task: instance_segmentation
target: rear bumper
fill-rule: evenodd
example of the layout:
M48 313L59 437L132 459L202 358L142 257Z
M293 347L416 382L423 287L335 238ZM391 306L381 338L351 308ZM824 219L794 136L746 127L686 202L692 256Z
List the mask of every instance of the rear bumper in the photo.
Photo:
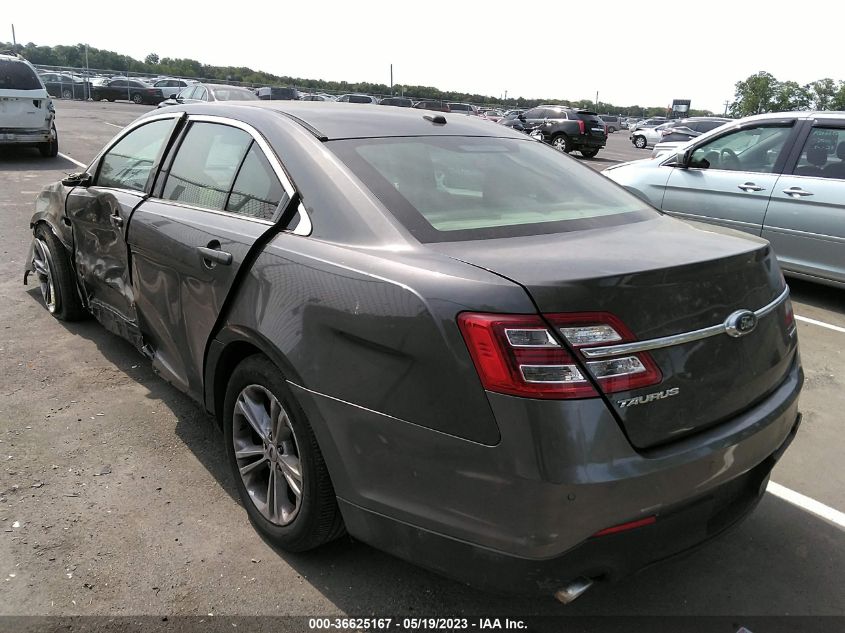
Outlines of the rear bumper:
M748 472L700 496L662 510L653 524L618 533L590 538L559 556L547 559L522 558L495 551L406 524L343 502L341 508L350 534L366 534L369 541L379 548L435 571L483 589L505 593L551 593L579 577L606 580L618 580L650 565L690 552L735 526L751 513L764 495L772 467L794 437L800 422L799 415L790 434L779 449Z
M50 142L51 138L51 130L49 126L45 128L0 128L0 144L35 144L39 143Z
M634 450L601 400L543 401L487 394L502 435L498 446L486 446L430 430L292 385L313 426L331 474L349 534L393 554L473 584L504 591L546 591L578 576L615 578L702 543L744 517L757 504L770 469L797 429L798 399L804 377L797 351L787 376L769 397L734 419L670 445L644 453ZM656 515L657 523L625 533L592 538L599 530Z

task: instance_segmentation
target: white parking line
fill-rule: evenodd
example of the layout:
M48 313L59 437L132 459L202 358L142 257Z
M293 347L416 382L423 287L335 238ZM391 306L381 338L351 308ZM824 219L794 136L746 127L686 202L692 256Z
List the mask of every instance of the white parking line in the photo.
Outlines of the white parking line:
M85 168L87 167L87 165L65 154L59 152L58 155L59 156L71 162L80 167Z
M110 126L122 129L122 128L126 126L119 125L104 121L103 123Z
M841 528L845 530L845 513L839 511L813 499L783 486L777 483L770 481L767 487L768 492Z
M837 326L813 319L797 315L794 316L796 320L819 326L825 328L842 333L845 333L845 327Z

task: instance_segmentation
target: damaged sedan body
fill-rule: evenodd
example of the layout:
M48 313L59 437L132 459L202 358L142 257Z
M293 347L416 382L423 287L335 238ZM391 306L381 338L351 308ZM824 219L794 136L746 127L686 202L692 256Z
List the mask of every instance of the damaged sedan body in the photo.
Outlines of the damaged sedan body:
M43 191L32 220L33 242L25 276L37 280L49 311L62 320L92 316L148 357L157 373L200 403L219 424L236 485L251 522L265 536L288 551L309 550L344 534L473 585L508 591L546 592L568 602L601 579L614 579L710 539L745 517L762 497L771 469L798 430L798 398L803 378L789 293L767 241L695 226L667 217L569 157L512 130L466 117L325 103L259 102L179 105L147 114L123 130L86 169Z

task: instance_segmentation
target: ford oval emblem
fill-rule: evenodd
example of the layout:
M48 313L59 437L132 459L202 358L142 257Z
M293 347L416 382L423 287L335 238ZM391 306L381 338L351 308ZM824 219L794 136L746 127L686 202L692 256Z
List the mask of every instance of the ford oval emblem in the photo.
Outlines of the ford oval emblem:
M748 310L741 310L731 314L725 321L725 328L728 335L732 337L739 338L752 332L756 327L758 320L756 315L752 312Z

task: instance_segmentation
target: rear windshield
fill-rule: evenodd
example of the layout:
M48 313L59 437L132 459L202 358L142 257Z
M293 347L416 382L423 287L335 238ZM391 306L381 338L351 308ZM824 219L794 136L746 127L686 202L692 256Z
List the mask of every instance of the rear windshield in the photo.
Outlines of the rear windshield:
M40 81L30 66L21 61L4 59L0 61L0 89L19 90L34 90L43 88Z
M372 99L366 96L356 95L350 95L349 100L350 103L371 103Z
M472 110L470 106L466 104L456 103L448 103L450 109L454 111L467 111Z
M423 242L470 240L569 231L623 224L651 218L655 212L634 196L608 182L606 178L546 145L530 140L478 137L404 137L396 138L336 140L327 144L416 238Z

